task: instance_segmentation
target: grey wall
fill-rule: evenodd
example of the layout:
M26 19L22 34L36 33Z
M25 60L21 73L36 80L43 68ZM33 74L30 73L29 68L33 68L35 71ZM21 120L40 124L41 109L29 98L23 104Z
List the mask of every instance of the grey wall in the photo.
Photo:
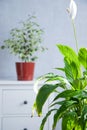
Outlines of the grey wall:
M74 40L72 27L70 19L66 11L66 7L67 8L69 4L69 0L0 0L0 44L3 44L3 41L8 38L9 38L9 33L10 29L14 28L14 27L18 26L19 22L27 18L28 14L35 13L42 28L44 28L45 32L44 36L44 40L43 44L50 49L44 53L40 53L39 59L36 62L35 74L35 78L45 73L53 71L55 67L63 65L62 64L62 57L58 51L56 46L56 43L61 43L69 45L75 48L75 42ZM86 30L87 22L87 1L85 0L77 0L78 10L78 12L76 20L75 19L76 24L78 39L79 43L79 47L84 46L86 46L87 40L86 36L87 34L87 28ZM12 55L11 56L7 50L2 51L1 49L0 54L0 78L16 79L15 64L16 61L20 61L19 60L18 58Z
M10 29L16 27L20 21L26 19L28 15L28 14L35 13L42 28L43 27L45 31L44 37L44 41L43 44L50 49L44 53L39 54L39 58L36 62L35 77L36 78L41 75L48 72L54 71L53 67L54 68L58 66L59 67L61 67L63 65L62 61L62 57L56 47L56 43L62 43L68 45L69 45L75 49L75 42L73 34L73 31L70 19L66 11L67 6L68 8L69 2L71 0L0 0L0 44L2 45L4 40L8 38ZM78 12L77 17L75 21L77 30L77 35L78 39L79 47L87 47L87 28L86 30L87 24L87 0L76 0L78 7ZM2 51L1 49L0 54L0 78L3 79L16 79L15 64L15 62L19 60L18 58L12 55L11 56L7 50ZM59 125L58 126L57 130L60 130Z

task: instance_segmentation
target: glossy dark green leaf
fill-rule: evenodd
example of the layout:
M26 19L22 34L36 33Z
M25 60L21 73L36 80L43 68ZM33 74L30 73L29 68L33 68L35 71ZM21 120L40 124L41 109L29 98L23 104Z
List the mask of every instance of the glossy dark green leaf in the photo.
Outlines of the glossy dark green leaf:
M64 100L65 101L61 101L55 102L50 104L49 108L57 105L64 105L62 104L66 101Z
M42 108L49 96L53 91L54 93L54 91L58 86L58 84L53 85L51 84L46 84L42 86L39 91L36 98L35 105L36 108L35 108L38 113L39 116L42 112Z
M45 117L44 117L40 126L40 130L43 130L44 128L44 126L48 118L51 114L53 112L57 110L58 109L52 109L48 111Z

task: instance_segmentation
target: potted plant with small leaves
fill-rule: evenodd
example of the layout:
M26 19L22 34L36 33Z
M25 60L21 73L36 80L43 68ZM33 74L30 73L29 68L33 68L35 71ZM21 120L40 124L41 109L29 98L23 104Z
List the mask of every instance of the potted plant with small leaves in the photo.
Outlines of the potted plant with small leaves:
M42 46L42 43L43 37L42 37L44 32L43 29L42 30L40 26L37 22L37 20L36 16L30 15L29 15L28 19L22 22L21 23L19 27L17 28L13 28L10 32L10 38L4 41L5 44L1 46L1 49L5 49L5 48L9 49L10 53L15 54L13 55L18 55L18 56L21 60L23 62L17 62L16 64L17 76L18 80L31 80L33 79L34 71L35 61L38 57L36 52L40 51L44 51L46 48Z
M42 109L45 103L49 97L52 93L55 93L54 97L52 101L49 106L48 112L47 113L43 119L41 124L40 126L40 130L44 130L44 126L48 118L51 114L53 115L53 119L52 130L55 130L57 123L61 118L62 120L61 125L61 129L64 130L87 130L87 48L82 48L78 49L78 47L76 33L74 22L74 19L76 15L77 9L77 8L76 4L74 0L70 0L70 7L68 10L72 19L73 26L76 43L77 52L76 52L70 47L66 45L61 44L57 44L57 47L63 56L64 58L64 67L62 68L57 67L56 69L62 71L63 73L63 75L53 74L55 73L49 73L40 77L37 81L43 80L44 78L45 82L44 83L38 91L33 107L33 110L37 110L36 111L40 117L42 113Z

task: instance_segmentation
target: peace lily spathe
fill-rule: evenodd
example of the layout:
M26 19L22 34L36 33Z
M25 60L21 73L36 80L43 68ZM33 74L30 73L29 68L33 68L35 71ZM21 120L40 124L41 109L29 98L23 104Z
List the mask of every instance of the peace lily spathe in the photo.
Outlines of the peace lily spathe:
M70 16L72 20L73 29L74 33L74 38L75 38L77 53L78 51L78 43L77 39L76 30L74 22L75 16L76 18L77 10L77 6L74 0L70 0L70 5L68 9L67 10L70 15Z
M77 12L77 6L74 0L70 0L70 5L68 9L67 9L70 15L71 19L75 19Z

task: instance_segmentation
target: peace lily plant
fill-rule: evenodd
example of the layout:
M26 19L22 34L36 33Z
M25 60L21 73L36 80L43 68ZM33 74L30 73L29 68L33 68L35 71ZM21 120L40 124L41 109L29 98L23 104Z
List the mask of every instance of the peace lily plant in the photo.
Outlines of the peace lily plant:
M53 114L53 119L52 130L55 130L57 123L60 119L62 119L61 128L63 130L87 130L87 50L86 48L82 48L78 49L75 26L74 21L77 11L77 6L74 0L70 0L70 6L67 10L69 13L72 21L74 32L75 39L76 43L77 51L76 53L71 47L60 44L57 44L57 47L62 54L64 58L64 68L55 68L58 70L62 71L64 74L64 76L53 74L55 73L49 73L40 77L37 81L37 82L44 79L45 81L41 88L38 91L33 107L33 112L35 109L38 114L38 116L41 116L43 107L45 103L49 97L52 93L56 93L54 98L49 107L49 109L47 113L43 119L41 124L40 126L40 130L44 130L44 127L47 120L50 115ZM58 104L58 108L57 106Z

